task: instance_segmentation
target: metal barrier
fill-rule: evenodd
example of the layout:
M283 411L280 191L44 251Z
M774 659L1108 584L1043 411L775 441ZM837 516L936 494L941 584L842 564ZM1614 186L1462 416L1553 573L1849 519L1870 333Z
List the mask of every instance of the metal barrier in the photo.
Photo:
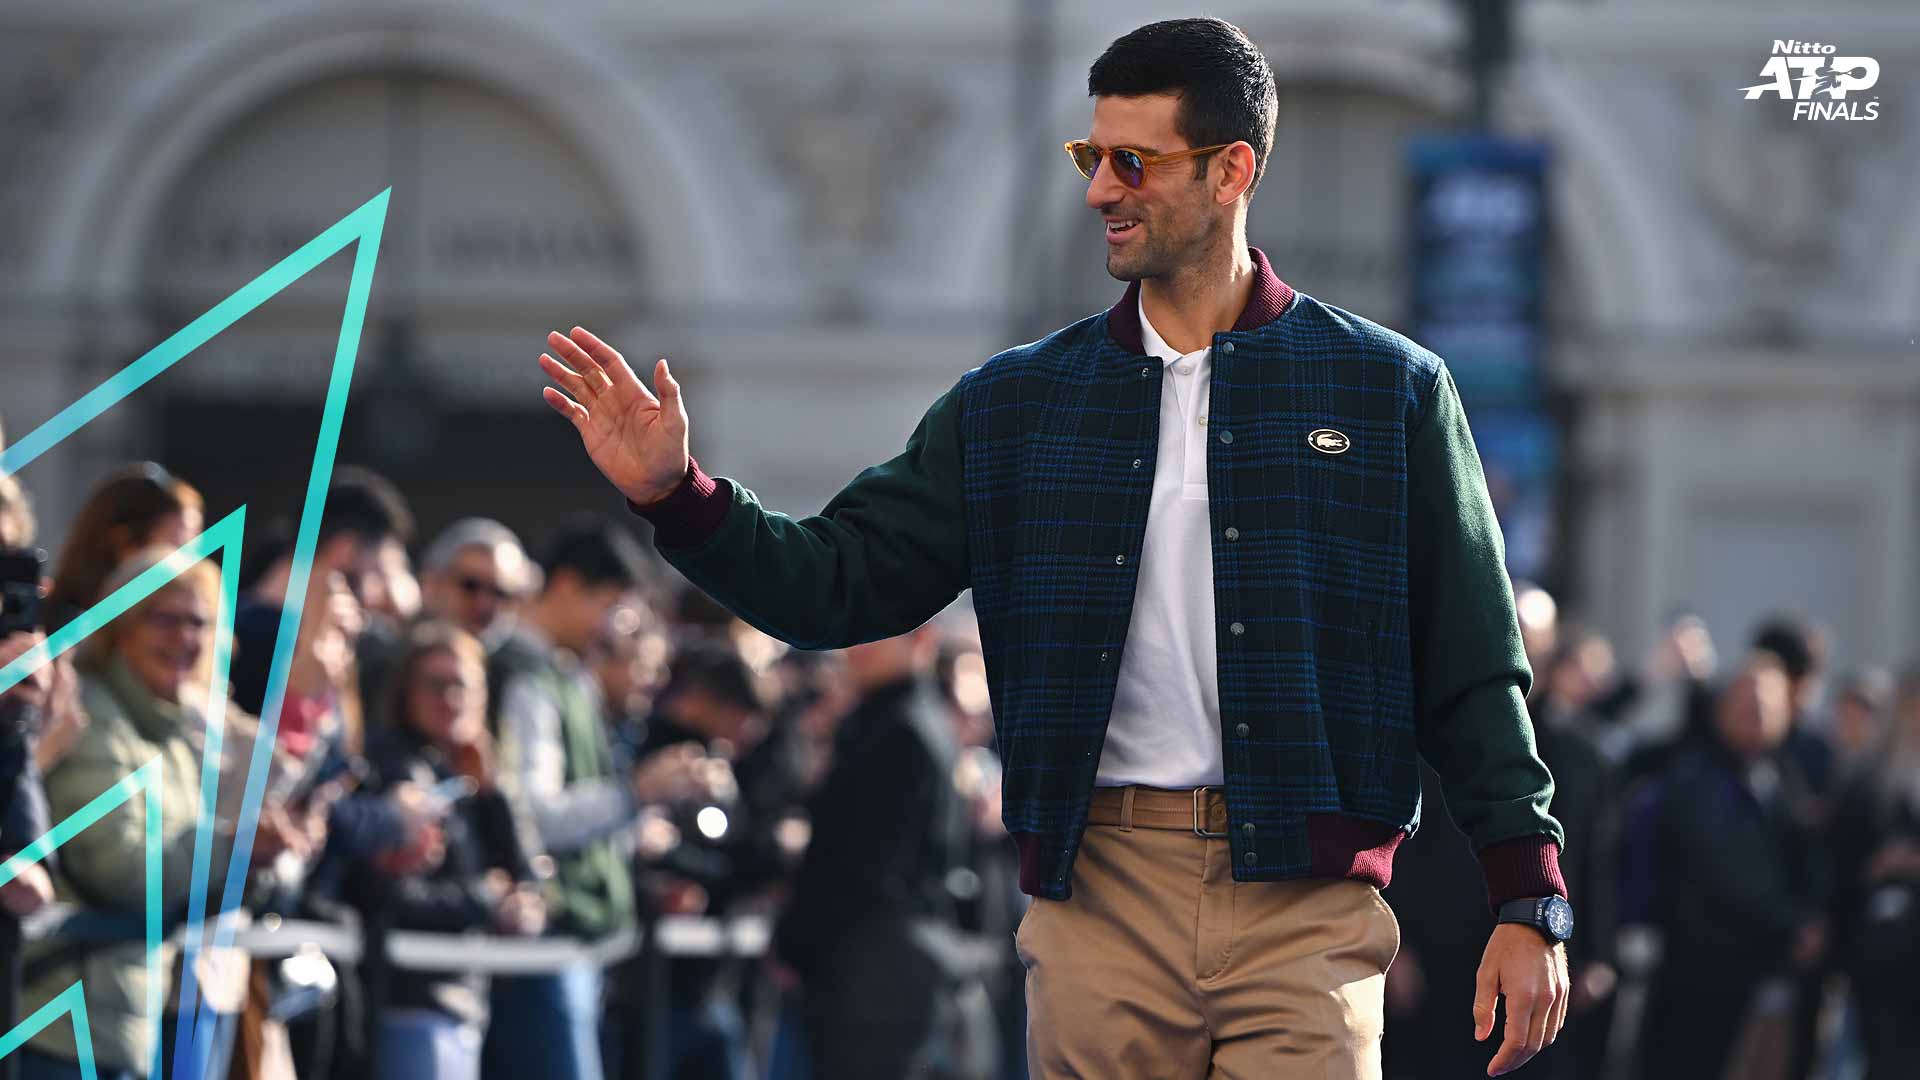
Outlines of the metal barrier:
M670 914L656 918L649 925L593 940L562 936L532 937L472 933L456 934L395 930L384 934L386 954L392 967L409 970L478 972L500 975L523 975L556 972L584 964L604 968L638 955L647 993L645 1022L647 1057L642 1074L652 1080L666 1077L668 1000L671 960L692 957L756 957L767 952L772 928L768 917L755 915L719 918ZM259 958L279 959L316 949L331 959L357 963L363 958L363 938L358 925L265 915L248 922L243 912L233 930L232 946ZM144 941L146 924L136 917L102 914L55 903L21 922L24 942L58 937ZM968 958L984 972L1010 954L1010 941L972 939L964 945ZM209 920L201 941L211 941L213 920ZM177 943L184 932L176 928L167 939Z

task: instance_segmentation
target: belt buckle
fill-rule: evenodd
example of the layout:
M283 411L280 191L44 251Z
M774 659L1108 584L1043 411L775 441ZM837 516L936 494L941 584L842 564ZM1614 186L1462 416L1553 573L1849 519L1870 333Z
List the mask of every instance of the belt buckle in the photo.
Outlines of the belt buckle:
M1203 799L1204 793L1212 789L1212 785L1193 788L1193 816L1192 827L1195 834L1205 838L1224 838L1229 834L1225 831L1208 831L1203 826Z

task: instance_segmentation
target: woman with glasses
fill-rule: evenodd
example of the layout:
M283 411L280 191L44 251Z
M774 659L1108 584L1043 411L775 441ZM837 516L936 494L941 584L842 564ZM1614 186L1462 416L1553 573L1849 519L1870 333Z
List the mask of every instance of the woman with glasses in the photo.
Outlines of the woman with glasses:
M506 800L496 787L493 745L485 722L487 697L484 654L477 638L448 622L428 618L408 628L376 712L380 719L369 749L369 796L386 797L432 825L416 834L425 838L360 861L348 875L344 895L361 913L370 942L395 929L454 933L472 931L533 935L544 929L546 912ZM367 977L375 1078L476 1080L488 1012L488 980L480 973L389 969L376 949L369 949Z
M209 908L217 904L237 828L241 790L257 729L256 720L227 700L214 672L214 637L220 590L219 568L211 561L192 562L166 546L139 549L105 576L99 591L106 596L163 563L171 579L85 640L79 650L80 694L90 721L68 754L45 776L52 821L62 822L151 763L148 783L61 846L59 897L85 911L91 922L124 928L125 934L57 935L28 949L22 1007L27 1016L77 982L83 984L92 1050L100 1078L148 1077L163 1041L172 1059L172 1025L150 1009L152 986L143 932L148 912L148 790L158 803L161 917L170 921L187 914L202 796L202 760L208 747L210 708L222 711L221 776L208 853ZM224 1076L233 1031L232 1018L244 993L244 965L205 948L193 968L198 999L210 1010L214 1034L189 1063L188 1075ZM61 1080L81 1076L74 1024L62 1020L40 1030L19 1053L21 1080ZM261 867L287 849L304 855L312 838L274 805L259 814L251 865ZM162 945L158 970L176 970L173 989L157 988L164 1003L181 991L177 946Z

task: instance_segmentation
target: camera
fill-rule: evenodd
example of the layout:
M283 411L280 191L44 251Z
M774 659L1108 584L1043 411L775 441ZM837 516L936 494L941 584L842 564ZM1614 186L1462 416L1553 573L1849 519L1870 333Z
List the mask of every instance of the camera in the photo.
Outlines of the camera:
M0 637L22 632L30 632L42 628L43 618L40 585L47 558L46 551L36 548L0 548Z

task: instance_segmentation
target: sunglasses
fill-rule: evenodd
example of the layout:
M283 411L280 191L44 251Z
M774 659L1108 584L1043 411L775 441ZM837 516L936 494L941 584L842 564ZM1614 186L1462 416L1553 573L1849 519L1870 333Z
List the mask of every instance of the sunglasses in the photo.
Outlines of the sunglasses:
M460 576L455 583L465 592L471 595L486 595L497 601L503 602L512 598L512 594L507 590L492 582L469 576Z
M1149 154L1130 148L1103 148L1084 139L1065 142L1065 149L1083 176L1089 180L1093 180L1103 160L1111 159L1114 175L1127 187L1137 189L1143 184L1147 169L1163 164L1194 157L1229 147L1234 143L1219 144L1164 154Z

